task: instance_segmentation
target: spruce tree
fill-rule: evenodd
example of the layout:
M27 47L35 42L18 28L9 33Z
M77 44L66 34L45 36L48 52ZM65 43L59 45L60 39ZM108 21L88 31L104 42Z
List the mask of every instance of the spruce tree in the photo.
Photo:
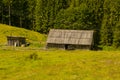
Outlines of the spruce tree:
M115 30L114 33L113 46L116 48L120 47L120 23L117 23L117 24L114 30Z

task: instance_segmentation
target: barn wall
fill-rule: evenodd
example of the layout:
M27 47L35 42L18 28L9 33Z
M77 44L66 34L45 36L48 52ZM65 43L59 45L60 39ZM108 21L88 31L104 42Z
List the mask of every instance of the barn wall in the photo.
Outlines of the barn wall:
M75 45L75 49L78 49L89 50L91 49L91 46L89 45Z
M47 46L47 48L55 48L66 49L71 50L78 49L87 50L91 50L91 46L89 45L78 45L66 44L56 44L48 43Z
M68 49L77 49L90 50L91 48L91 46L87 45L68 45Z
M26 39L24 38L10 37L7 37L8 45L9 46L17 46L15 47L20 46L23 44L26 44Z
M47 46L47 48L59 48L64 49L66 47L62 44L54 44L48 43Z

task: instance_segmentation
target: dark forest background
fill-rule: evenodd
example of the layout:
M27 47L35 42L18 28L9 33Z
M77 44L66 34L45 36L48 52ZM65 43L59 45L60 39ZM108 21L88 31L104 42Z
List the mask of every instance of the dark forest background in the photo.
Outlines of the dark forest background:
M96 44L99 44L107 46L113 46L117 48L120 46L120 0L0 0L0 23L24 28L36 31L42 33L48 33L49 29L53 28L62 29L67 29L82 30L80 29L89 30L95 30L96 36L95 34Z

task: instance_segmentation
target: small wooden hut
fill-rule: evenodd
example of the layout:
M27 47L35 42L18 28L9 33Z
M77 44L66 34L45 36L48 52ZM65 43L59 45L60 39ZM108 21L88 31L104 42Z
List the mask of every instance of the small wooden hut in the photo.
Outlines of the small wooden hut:
M46 48L55 48L70 49L85 49L90 50L92 47L94 43L93 39L93 35L94 31L92 30L66 30L56 29L52 29L49 31L49 35L48 36Z
M24 37L19 37L11 36L7 36L8 46L12 46L19 47L23 45L25 46L26 42L26 38Z

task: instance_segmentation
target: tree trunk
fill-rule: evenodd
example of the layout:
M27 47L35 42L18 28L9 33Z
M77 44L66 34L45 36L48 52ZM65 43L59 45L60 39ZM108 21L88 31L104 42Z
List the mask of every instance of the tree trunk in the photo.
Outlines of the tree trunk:
M22 27L22 17L20 15L20 27Z
M3 14L4 16L3 11L3 5L2 8L2 20L1 18L2 22L3 25L4 21Z
M11 3L9 1L9 25L11 25Z
M35 25L34 14L32 10L32 27L33 31L35 29Z

